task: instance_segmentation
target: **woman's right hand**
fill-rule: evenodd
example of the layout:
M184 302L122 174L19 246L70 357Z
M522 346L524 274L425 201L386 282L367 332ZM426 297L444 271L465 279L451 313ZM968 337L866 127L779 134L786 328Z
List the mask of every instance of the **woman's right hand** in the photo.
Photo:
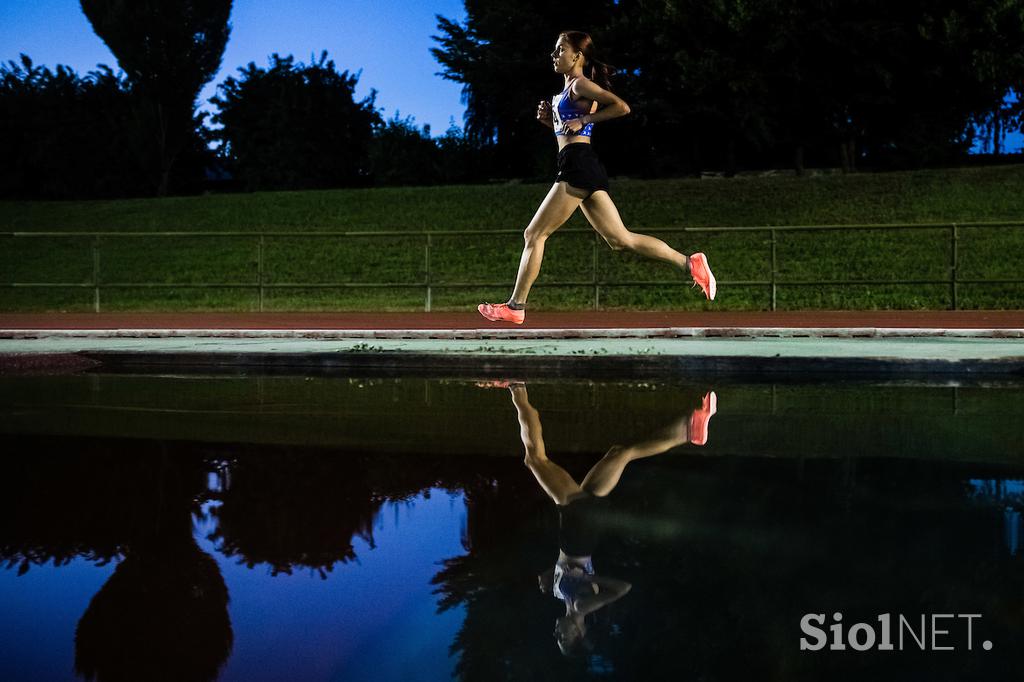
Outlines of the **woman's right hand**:
M546 123L552 121L552 115L551 102L543 100L538 103L536 118L540 121Z

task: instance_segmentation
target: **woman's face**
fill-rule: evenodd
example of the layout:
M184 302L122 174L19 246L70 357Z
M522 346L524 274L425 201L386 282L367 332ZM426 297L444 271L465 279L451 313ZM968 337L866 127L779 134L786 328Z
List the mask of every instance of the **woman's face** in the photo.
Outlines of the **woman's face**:
M557 618L554 633L555 638L560 649L563 654L569 654L585 636L585 627L582 622L578 623L570 616L567 615Z
M564 36L560 36L551 55L553 63L553 68L556 73L567 73L571 71L574 65L574 57L576 60L576 64L581 64L582 55L577 56L578 54Z

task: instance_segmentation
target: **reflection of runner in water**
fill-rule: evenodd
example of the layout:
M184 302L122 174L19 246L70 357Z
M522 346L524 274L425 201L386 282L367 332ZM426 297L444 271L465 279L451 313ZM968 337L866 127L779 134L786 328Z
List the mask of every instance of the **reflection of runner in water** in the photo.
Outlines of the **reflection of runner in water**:
M547 458L538 411L530 404L525 384L511 384L510 389L521 427L521 437L526 451L525 462L541 486L558 507L560 520L559 553L555 566L539 577L540 589L564 601L567 613L556 621L555 634L560 649L565 654L584 644L587 630L586 616L624 596L631 588L630 583L595 574L592 557L600 531L600 510L605 498L616 486L627 464L635 460L660 454L674 447L685 444L703 445L707 442L708 421L717 410L717 396L712 391L703 398L702 406L690 415L677 420L648 439L629 446L614 445L590 470L580 485L561 467Z

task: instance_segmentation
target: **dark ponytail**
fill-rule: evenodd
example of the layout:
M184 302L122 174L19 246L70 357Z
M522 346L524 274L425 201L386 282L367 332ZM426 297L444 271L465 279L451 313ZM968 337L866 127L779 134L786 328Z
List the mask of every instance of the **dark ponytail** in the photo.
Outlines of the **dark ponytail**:
M616 74L618 70L614 67L597 60L590 60L591 73L588 77L604 89L610 91L612 90L610 80L611 76Z
M563 31L560 35L564 37L572 46L574 50L582 53L585 59L584 75L604 89L612 91L610 78L617 73L618 69L602 62L595 57L595 50L592 38L587 33L580 31Z

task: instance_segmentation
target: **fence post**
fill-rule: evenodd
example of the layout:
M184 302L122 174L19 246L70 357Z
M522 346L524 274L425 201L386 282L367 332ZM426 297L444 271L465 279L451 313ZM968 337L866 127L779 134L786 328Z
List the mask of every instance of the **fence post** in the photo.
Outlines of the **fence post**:
M956 223L953 223L951 229L951 259L950 276L951 298L952 310L958 310L957 283L958 242L958 232Z
M598 269L598 242L599 236L596 232L592 244L592 281L594 289L594 311L599 310L600 305L599 292Z
M775 311L777 307L777 290L776 275L777 265L776 242L776 231L773 227L771 231L771 310Z
M100 285L99 281L100 273L100 252L99 247L100 238L98 235L94 235L92 247L93 265L94 306L94 312L99 313L101 309L100 298Z
M259 312L263 312L264 308L264 272L263 267L264 241L265 237L262 233L259 238L258 247L258 308Z
M426 235L425 252L425 267L426 279L425 283L426 289L425 308L425 312L431 312L432 302L431 279L431 260L430 256L431 244L431 235L428 231Z

